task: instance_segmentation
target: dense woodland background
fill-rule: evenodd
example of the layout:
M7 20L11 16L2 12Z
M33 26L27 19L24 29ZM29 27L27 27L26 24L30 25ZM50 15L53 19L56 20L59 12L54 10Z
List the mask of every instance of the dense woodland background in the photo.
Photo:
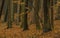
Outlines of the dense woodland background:
M0 0L0 38L60 38L60 0Z

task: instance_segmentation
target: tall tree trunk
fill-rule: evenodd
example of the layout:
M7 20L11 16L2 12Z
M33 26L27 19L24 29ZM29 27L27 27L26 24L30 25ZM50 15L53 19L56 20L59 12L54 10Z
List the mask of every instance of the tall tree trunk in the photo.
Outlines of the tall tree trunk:
M26 6L26 1L29 2L27 1L29 0L23 0L22 9L21 10L23 14L22 16L22 20L23 30L28 30L28 26L27 19L27 13L26 8L25 4Z
M11 0L9 2L9 11L8 9L9 13L8 22L8 27L6 28L12 28L12 24L14 20L13 21L14 17L13 8L13 1Z
M53 16L53 11L54 13L53 8L54 2L53 4L54 0L52 0L51 3L51 28L53 29L54 28L53 23L54 25Z
M39 15L38 15L40 7L40 0L35 0L34 3L34 21L36 25L36 28L39 29L40 29L40 24L39 19Z
M0 14L0 18L1 20L2 11L4 6L5 0L0 1L2 2L1 5Z
M20 11L19 13L20 7L20 0L18 0L17 7L17 20L16 18L17 22L16 20L17 25L19 25L20 19L19 20L20 16L19 18L20 14Z
M47 32L52 30L50 25L50 21L48 8L48 0L44 0L43 2L44 14L44 23L43 28L43 32Z
M8 18L7 19L8 15L8 8L9 0L6 0L4 6L3 10L4 16L3 20L4 19L3 21L6 22Z

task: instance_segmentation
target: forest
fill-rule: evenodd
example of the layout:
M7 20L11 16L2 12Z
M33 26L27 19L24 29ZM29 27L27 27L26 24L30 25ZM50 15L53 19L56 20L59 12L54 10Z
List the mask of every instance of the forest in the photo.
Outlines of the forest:
M0 38L60 38L60 0L0 0Z

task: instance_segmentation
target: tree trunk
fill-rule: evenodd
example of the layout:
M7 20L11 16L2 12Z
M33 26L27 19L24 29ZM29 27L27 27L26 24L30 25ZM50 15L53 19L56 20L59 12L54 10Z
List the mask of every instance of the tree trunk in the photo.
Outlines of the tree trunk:
M39 15L38 15L40 7L40 0L35 0L34 3L34 21L36 25L36 28L39 29L40 29L40 24L39 19Z
M53 20L53 11L54 13L53 8L53 4L54 6L53 0L51 2L51 28L53 29L54 28L53 23L54 23Z
M44 0L43 2L44 14L44 23L43 28L43 32L48 32L52 30L51 27L49 15L48 7L48 3L49 1L48 0Z
M20 19L20 11L19 13L20 7L20 0L18 0L17 7L17 16L16 21L17 19L16 24L19 25Z
M2 11L4 6L5 0L0 1L3 3L1 3L0 14L0 18L1 20Z
M13 19L14 19L13 7L13 1L11 0L9 2L9 11L8 9L9 13L8 16L9 14L8 19L8 27L6 28L12 28Z
M8 10L9 0L6 0L4 6L3 10L4 16L3 20L4 19L3 21L5 22L9 19L7 18L8 16Z
M28 30L28 25L27 20L27 16L26 5L25 7L26 3L26 0L23 0L23 3L25 4L22 4L21 13L23 13L21 20L22 18L21 22L22 20L23 30ZM27 1L28 3L28 0Z

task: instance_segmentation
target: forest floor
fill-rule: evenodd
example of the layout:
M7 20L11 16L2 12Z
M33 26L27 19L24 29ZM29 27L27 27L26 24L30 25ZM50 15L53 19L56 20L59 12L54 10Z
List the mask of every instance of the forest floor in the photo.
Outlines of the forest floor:
M54 20L54 27L53 31L47 33L43 33L41 28L41 30L36 30L36 29L34 24L29 26L29 30L23 31L22 28L18 27L15 25L13 25L13 28L7 29L5 28L7 27L5 22L4 24L0 23L1 24L0 27L0 38L60 38L60 20L56 20L55 22Z

